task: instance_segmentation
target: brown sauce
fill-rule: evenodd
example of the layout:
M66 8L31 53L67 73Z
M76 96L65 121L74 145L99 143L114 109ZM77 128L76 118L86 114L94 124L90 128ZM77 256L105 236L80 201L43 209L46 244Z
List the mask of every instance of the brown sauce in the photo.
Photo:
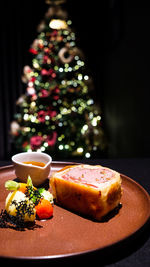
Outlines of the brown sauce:
M41 162L32 161L29 161L25 162L22 163L26 164L31 164L37 166L44 167L45 165L45 163Z

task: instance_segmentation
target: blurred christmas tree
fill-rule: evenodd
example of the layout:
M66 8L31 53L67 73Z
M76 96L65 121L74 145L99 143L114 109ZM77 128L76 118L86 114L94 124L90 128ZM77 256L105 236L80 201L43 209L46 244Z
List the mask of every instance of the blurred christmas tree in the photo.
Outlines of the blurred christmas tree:
M76 45L76 37L71 28L72 21L68 17L66 12L62 6L63 0L46 0L50 5L44 19L38 27L38 36L33 42L29 51L33 56L32 67L24 66L24 73L22 78L23 82L27 84L25 94L19 97L17 101L18 111L15 115L15 119L11 124L11 134L13 135L14 145L17 151L39 151L49 153L55 158L70 158L78 156L89 158L98 151L103 151L105 147L104 135L101 126L101 117L99 107L95 105L94 99L91 94L91 87L92 83L89 75L86 70L83 56L80 50Z

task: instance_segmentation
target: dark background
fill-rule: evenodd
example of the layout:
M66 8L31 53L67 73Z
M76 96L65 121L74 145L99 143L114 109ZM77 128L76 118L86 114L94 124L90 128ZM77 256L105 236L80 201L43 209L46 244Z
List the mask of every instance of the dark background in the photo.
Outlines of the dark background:
M94 80L96 96L102 108L103 125L108 141L108 152L106 157L116 158L129 157L150 157L150 94L150 81L149 76L150 70L150 30L150 9L146 1L139 4L130 0L124 1L115 0L99 1L95 0L91 1L68 0L66 5L78 37L80 40L80 46L84 52L88 66L91 71ZM25 64L31 65L31 59L28 50L30 45L37 35L36 28L43 17L48 7L43 0L26 0L19 1L16 0L12 1L1 1L0 4L0 160L9 159L11 148L9 129L10 122L13 118L16 109L15 102L19 96L23 93L23 86L21 80L22 70Z

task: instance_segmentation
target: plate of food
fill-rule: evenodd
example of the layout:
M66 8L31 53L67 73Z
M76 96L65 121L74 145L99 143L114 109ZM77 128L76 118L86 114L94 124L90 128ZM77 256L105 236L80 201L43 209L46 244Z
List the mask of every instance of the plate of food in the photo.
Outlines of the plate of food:
M110 247L131 236L144 226L150 217L150 200L149 195L142 186L141 186L132 179L111 169L97 165L92 165L52 161L50 175L45 180L42 185L34 186L32 179L32 175L28 175L25 183L17 179L15 166L11 165L0 168L0 208L1 212L0 225L0 237L1 241L0 252L0 257L14 259L52 259L72 256L76 256ZM23 201L26 201L26 208L20 211L19 207ZM48 207L42 206L42 201L47 201Z

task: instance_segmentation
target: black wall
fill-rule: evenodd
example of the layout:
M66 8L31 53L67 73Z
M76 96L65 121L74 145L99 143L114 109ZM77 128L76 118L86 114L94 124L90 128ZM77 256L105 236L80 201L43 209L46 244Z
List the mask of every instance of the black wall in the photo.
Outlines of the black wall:
M102 108L103 116L103 125L109 142L108 157L146 157L150 156L149 126L150 106L149 90L150 86L149 72L150 70L150 57L149 53L150 47L149 35L150 19L150 9L147 4L139 4L132 5L132 1L109 0L100 2L96 0L90 1L68 0L67 7L77 33L77 36L80 40L80 45L85 54L88 66L91 70L95 86L95 94ZM23 66L32 62L28 50L30 45L37 35L36 28L48 7L43 0L25 0L20 1L14 0L4 5L4 1L0 1L0 89L0 159L9 159L9 153L11 149L9 130L9 125L15 111L15 101L23 92L23 87L21 81L21 77Z
M124 2L121 8L122 12L121 25L122 29L120 34L121 38L116 42L106 55L104 75L104 99L103 97L105 119L107 131L110 138L110 155L117 157L125 157L132 156L145 157L150 156L150 96L150 40L149 36L150 20L150 8L146 5L137 4L133 6L129 6L129 1L122 1Z

